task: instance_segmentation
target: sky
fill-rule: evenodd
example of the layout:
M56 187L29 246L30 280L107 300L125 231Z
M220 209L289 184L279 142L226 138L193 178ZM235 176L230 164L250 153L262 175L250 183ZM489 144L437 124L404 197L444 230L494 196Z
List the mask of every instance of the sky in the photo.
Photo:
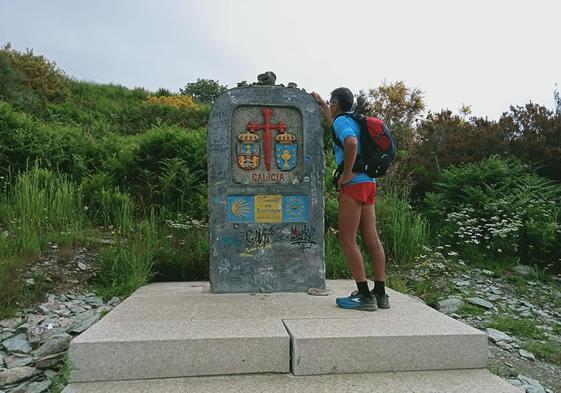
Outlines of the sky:
M553 91L557 82L561 85L561 40L558 26L561 19L561 2L554 0L470 0L391 0L156 0L0 0L0 46L9 42L18 50L32 49L52 60L69 75L78 79L152 89L165 88L175 91L198 78L212 79L233 88L241 80L253 82L258 74L270 70L276 73L278 83L294 82L308 91L315 91L327 98L335 87L346 86L356 93L361 89L375 88L384 82L404 81L406 85L424 92L427 109L434 112L447 108L455 112L463 105L471 105L473 115L496 119L512 105L523 105L531 101L554 109Z

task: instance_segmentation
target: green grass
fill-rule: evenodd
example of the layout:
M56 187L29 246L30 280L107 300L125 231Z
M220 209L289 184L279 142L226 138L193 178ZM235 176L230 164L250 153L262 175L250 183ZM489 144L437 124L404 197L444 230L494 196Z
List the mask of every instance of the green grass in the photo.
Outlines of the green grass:
M0 226L6 235L0 236L0 285L2 292L0 299L0 316L7 317L13 315L18 307L25 307L39 301L44 293L52 287L42 275L33 276L36 285L26 286L22 278L22 273L39 258L49 242L56 242L59 246L72 245L89 240L92 231L85 229L86 221L80 191L70 180L55 172L40 168L36 164L27 171L16 176L9 176L6 183L4 193L0 195Z
M325 252L326 274L327 279L340 279L351 278L351 274L345 262L345 258L337 237L337 232L330 228L327 228L325 236Z
M100 273L95 284L96 289L103 297L122 296L127 296L146 283L150 281L154 274L153 268L155 255L159 247L158 228L156 217L152 214L149 218L137 224L135 229L125 238L119 238L116 242L101 250L100 255Z
M528 283L527 285L528 278L520 275L518 274L510 274L506 276L506 281L511 284L516 288L516 292L520 295L524 295L528 294Z
M156 273L154 281L201 281L208 280L209 264L209 233L207 227L194 225L185 227L179 227L173 228L168 220L165 226L160 226L159 235L161 242L155 256L154 266Z
M428 276L426 277L422 277L418 280L409 283L408 287L409 291L408 292L413 294L424 300L426 304L432 307L435 307L440 299L446 295L439 286L436 279L433 277Z
M408 289L405 281L404 278L400 277L398 273L393 271L389 271L386 277L386 282L387 286L399 292L403 293L407 293Z
M490 372L498 376L503 377L504 377L504 373L501 370L501 368L495 365L488 365L487 368Z
M525 318L520 318L516 319L507 315L501 315L497 316L494 316L492 320L487 324L487 327L507 332L519 338L524 338L541 340L545 339L545 335L542 329L538 326L534 320Z
M377 227L387 255L392 257L396 261L402 263L411 263L415 257L422 253L422 246L428 244L429 240L429 228L426 219L417 212L413 210L408 200L408 195L395 191L389 190L379 196L376 203Z
M71 372L74 368L74 366L68 357L69 356L65 356L61 367L53 381L51 389L51 393L61 393L62 391L68 384Z
M28 171L15 177L13 187L0 198L0 216L8 231L12 247L20 254L38 254L45 247L49 240L47 234L52 233L57 233L71 240L80 236L81 231L84 226L85 218L81 194L77 187L63 176L46 169L41 169L36 165Z
M480 316L484 314L486 310L478 306L467 303L464 303L459 309L457 313L458 314L462 316Z
M538 359L543 360L559 365L561 365L561 344L557 342L551 341L544 342L534 341L529 341L522 344L526 349L534 354Z

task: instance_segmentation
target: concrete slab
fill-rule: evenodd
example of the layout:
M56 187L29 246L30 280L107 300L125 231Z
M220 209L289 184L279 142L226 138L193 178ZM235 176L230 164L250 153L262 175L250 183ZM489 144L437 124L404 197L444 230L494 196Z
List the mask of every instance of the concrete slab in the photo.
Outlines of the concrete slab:
M104 319L73 340L68 354L75 368L71 375L71 381L100 381L178 377L204 375L238 374L272 372L285 373L289 372L289 336L280 320L230 320L217 323L213 321L125 321L119 322Z
M287 374L273 374L201 377L136 381L123 381L84 383L71 383L62 393L185 393L189 392L212 393L218 392L225 393L280 393L325 393L342 392L365 393L471 393L523 393L520 389L513 386L484 369L466 370L385 373L357 374L342 374L298 377Z
M209 282L201 281L199 282L165 282L148 284L138 289L133 295L137 297L142 296L161 296L187 294L192 295L196 294L217 296L221 295L228 296L237 295L235 294L213 294L210 290ZM330 291L330 297L347 296L354 290L356 290L356 286L353 280L326 280L326 286ZM392 303L403 302L417 302L417 300L411 297L388 288L387 292L390 296ZM273 295L281 300L285 294L286 298L290 298L294 295L306 295L302 293L292 293L281 292ZM266 294L258 293L253 295L266 295L270 296L273 294ZM370 287L373 287L373 282L369 282Z
M194 282L161 282L148 284L138 289L133 293L137 296L154 296L184 293L194 294L199 293L210 293L210 286L208 281L200 281Z
M211 294L209 284L204 282L162 283L153 283L139 289L104 318L114 321L175 320L221 320L225 319L296 318L349 318L366 317L371 313L350 312L339 308L335 306L335 298L341 296L348 296L355 287L353 280L328 280L327 284L331 291L330 296L312 296L305 293L243 294ZM406 303L419 303L414 299L388 288L391 304Z
M390 310L381 310L370 313L367 318L321 319L287 319L283 321L291 336L292 358L292 372L296 375L390 371L452 369L485 367L487 359L487 338L485 333L457 321L419 303L395 303Z
M313 296L303 293L212 294L208 282L155 283L142 287L92 327L73 341L70 352L75 363L80 369L72 372L72 381L83 381L156 378L267 372L289 372L291 354L290 337L283 323L288 327L293 337L293 367L296 374L385 371L462 367L484 367L486 358L487 335L438 312L407 296L388 289L393 308L374 312L358 312L336 308L335 297L348 295L355 287L353 280L328 280L327 285L332 290L329 296ZM357 370L349 360L356 347L368 362ZM378 353L383 362L372 365L373 353Z
M520 387L515 387L504 380L486 370L478 369L473 370L446 370L434 372L402 372L396 373L399 379L409 387L414 393L431 393L435 392L464 393L484 392L487 393L524 393L526 390Z

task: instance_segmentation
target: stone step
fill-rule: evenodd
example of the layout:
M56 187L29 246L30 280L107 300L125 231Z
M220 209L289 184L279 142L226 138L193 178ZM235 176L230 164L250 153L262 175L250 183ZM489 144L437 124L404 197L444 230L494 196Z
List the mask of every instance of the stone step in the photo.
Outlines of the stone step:
M327 281L329 296L312 296L304 293L240 294L211 294L208 282L157 283L142 287L97 323L72 342L69 353L75 369L71 374L71 380L76 382L263 373L292 373L299 375L485 367L487 355L487 341L485 333L450 318L405 295L388 289L392 309L373 312L360 312L341 309L335 306L335 297L348 295L355 287L351 280Z
M487 361L487 337L485 333L457 321L427 306L417 303L397 303L389 310L379 310L368 318L338 318L327 321L323 319L289 319L284 321L291 338L292 360L292 372L296 375L393 371L484 368Z
M280 320L263 319L258 321L248 320L209 321L112 321L108 319L101 321L73 341L68 353L74 367L71 375L71 381L104 381L134 379L179 377L203 375L222 375L273 372L278 373L288 373L290 368L289 337Z
M271 374L180 378L100 382L92 382L72 383L65 388L62 393L171 393L185 393L189 392L212 393L218 392L225 393L243 392L252 393L307 393L330 392L379 393L523 393L522 389L511 385L484 369L473 369L471 370L457 370L350 374L336 374L316 376L293 376L289 374Z

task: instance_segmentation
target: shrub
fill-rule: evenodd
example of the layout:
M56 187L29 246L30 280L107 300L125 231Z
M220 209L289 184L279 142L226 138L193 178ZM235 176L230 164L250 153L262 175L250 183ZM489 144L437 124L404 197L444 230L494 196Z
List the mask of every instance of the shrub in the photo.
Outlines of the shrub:
M428 194L425 200L427 207L427 213L438 230L437 235L442 242L453 245L457 251L481 259L504 259L515 260L524 259L526 263L538 263L546 267L557 261L560 254L556 246L561 238L560 213L561 185L536 175L530 167L515 159L502 159L495 156L478 163L451 167L443 171L436 184L436 192Z
M15 172L25 171L28 165L38 161L39 165L70 176L75 179L80 179L97 159L95 152L94 141L89 137L84 135L78 128L56 124L46 124L22 113L16 111L8 104L0 102L0 170L6 170L10 167Z
M34 91L51 98L60 94L63 88L64 82L64 74L57 68L55 63L40 55L34 55L33 50L28 50L24 53L14 50L8 44L3 49L4 54L7 54L11 62L12 69L22 77L22 82Z
M160 96L148 96L144 102L147 104L152 104L166 105L171 106L177 108L192 109L196 109L200 107L200 106L194 103L192 97L188 96L179 96L164 95Z
M188 131L178 127L157 127L138 137L138 148L135 152L135 156L131 164L129 182L137 200L141 202L145 208L154 205L159 209L183 212L194 218L198 219L207 218L207 187L206 130Z
M500 127L505 130L509 143L509 152L526 161L539 164L536 171L541 175L561 182L561 113L555 114L544 106L530 103L524 106L510 107L509 111L502 116L499 122Z

